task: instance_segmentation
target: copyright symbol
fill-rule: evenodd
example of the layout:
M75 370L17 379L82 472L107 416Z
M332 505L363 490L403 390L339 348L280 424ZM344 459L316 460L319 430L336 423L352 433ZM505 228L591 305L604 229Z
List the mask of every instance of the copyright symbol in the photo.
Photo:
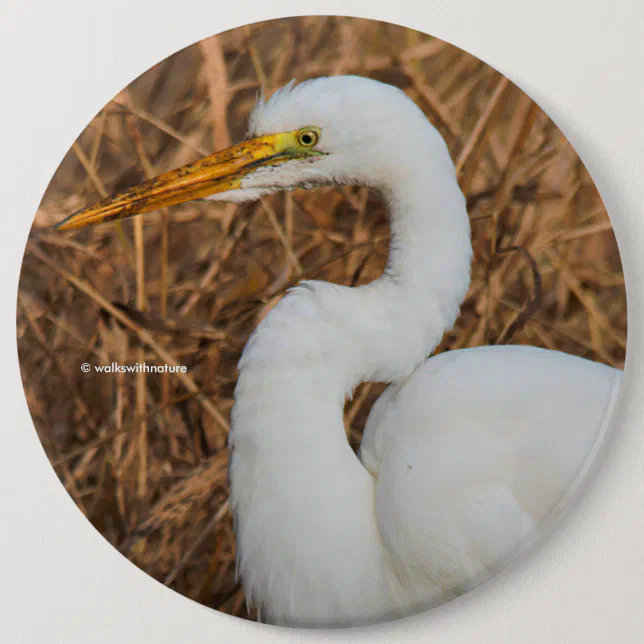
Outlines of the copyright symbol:
M83 363L81 366L81 371L84 373L86 373L90 371L90 364L88 363Z

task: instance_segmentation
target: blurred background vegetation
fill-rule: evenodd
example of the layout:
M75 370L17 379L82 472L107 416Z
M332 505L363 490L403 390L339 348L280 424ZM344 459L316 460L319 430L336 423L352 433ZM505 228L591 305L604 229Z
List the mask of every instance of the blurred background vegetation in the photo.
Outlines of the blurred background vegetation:
M108 194L203 156L245 137L247 115L261 86L268 94L292 79L353 73L395 84L415 100L444 136L452 152L469 206L475 255L472 285L455 328L447 333L437 351L505 342L543 346L621 367L625 355L626 301L618 249L604 207L582 163L557 128L526 95L481 61L437 39L393 25L345 17L301 17L251 25L205 40L173 55L136 79L96 116L66 154L43 199L27 245L20 282L17 329L22 376L29 407L46 452L69 494L103 536L144 571L181 593L214 608L243 617L250 616L234 573L235 544L227 502L225 442L239 355L251 331L289 286L306 276L352 285L374 280L386 264L388 233L386 211L376 195L360 187L276 195L245 207L195 202L129 221L70 234L53 234L44 227ZM357 447L368 411L384 385L369 383L361 386L346 407L346 429L351 444ZM188 367L186 375L81 373L80 366L114 363L182 364Z

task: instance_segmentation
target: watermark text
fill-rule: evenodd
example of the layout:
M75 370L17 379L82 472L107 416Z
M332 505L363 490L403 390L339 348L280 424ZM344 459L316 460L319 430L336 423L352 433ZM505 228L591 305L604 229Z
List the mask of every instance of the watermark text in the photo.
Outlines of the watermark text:
M139 363L123 365L113 362L108 365L91 365L88 363L81 364L81 372L86 373L93 371L99 373L107 373L111 374L126 373L187 373L187 367L183 365L170 365L166 364L158 365L150 365L146 363Z

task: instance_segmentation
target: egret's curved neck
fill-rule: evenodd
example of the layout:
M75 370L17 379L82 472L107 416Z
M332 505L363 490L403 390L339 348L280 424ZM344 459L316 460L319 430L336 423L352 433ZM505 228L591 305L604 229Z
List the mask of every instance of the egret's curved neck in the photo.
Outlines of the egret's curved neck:
M366 380L394 381L405 377L428 355L455 318L469 283L470 235L464 200L452 173L434 180L416 167L416 175L400 189L393 181L382 190L391 211L392 237L388 267L381 278L366 286L352 289L320 282L305 282L281 300L260 325L246 347L241 360L231 436L231 496L235 512L239 562L247 594L263 603L272 621L310 625L341 621L344 614L353 624L361 614L367 623L392 606L388 559L380 541L375 516L372 479L348 446L343 421L343 402L357 384ZM442 210L432 204L446 204Z
M464 197L457 183L451 163L448 158L443 175L432 180L419 171L407 174L403 187L395 187L385 192L390 212L391 239L388 265L382 277L370 286L375 291L395 303L396 309L392 313L396 327L390 337L382 338L398 346L398 354L409 359L407 365L398 364L391 354L387 355L392 372L383 366L385 381L394 381L406 375L430 354L445 331L452 326L458 314L460 305L469 287L471 255L470 227ZM418 333L423 334L421 344L413 346Z

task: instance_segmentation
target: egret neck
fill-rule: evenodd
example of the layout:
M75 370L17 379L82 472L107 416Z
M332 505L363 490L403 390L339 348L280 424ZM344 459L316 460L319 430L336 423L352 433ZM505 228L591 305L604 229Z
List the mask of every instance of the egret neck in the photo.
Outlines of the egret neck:
M455 319L469 284L471 250L469 222L463 198L446 148L438 151L447 157L427 167L410 167L405 174L404 191L393 173L389 185L378 186L390 210L391 237L389 261L383 276L368 285L352 288L321 282L304 282L288 293L259 325L246 346L241 359L229 445L231 450L231 498L235 512L240 570L248 598L260 597L270 622L304 626L381 621L397 602L407 615L416 590L395 570L379 536L374 505L374 479L358 460L347 441L342 406L358 384L365 381L397 382L405 378L426 358ZM434 599L425 590L416 599L425 606ZM297 622L300 615L309 615L306 623ZM438 177L435 168L445 169ZM440 211L431 204L443 204Z

